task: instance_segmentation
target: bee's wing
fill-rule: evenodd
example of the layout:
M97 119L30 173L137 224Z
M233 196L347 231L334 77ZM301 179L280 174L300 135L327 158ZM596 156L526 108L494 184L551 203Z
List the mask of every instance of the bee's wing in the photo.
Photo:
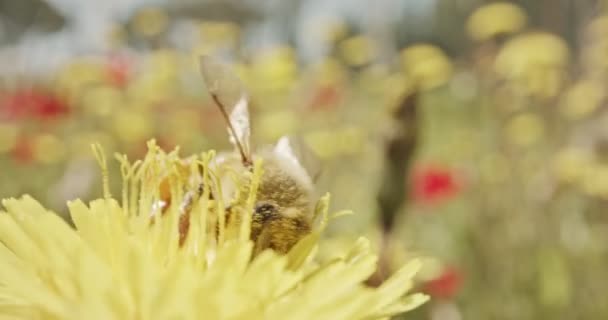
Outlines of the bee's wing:
M230 121L235 131L234 135L230 131L230 142L236 147L240 141L243 150L248 157L249 157L251 153L250 144L251 128L250 130L250 121L248 109L248 99L244 96L239 99L239 100L230 114Z
M237 149L241 155L244 162L250 162L251 158L250 139L250 123L248 109L248 95L242 83L234 71L210 57L206 56L200 56L200 70L209 92L221 111L226 120L231 142Z
M321 164L318 158L310 148L306 144L302 138L284 136L279 139L272 151L278 156L290 163L295 172L301 179L306 181L312 186L316 181L321 171Z

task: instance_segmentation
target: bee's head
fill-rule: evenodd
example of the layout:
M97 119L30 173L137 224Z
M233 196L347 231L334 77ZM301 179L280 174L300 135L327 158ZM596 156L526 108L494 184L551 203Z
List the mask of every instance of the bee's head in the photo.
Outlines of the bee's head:
M308 214L297 207L282 207L270 200L266 201L260 199L257 203L252 216L251 237L256 246L256 251L269 248L281 253L286 253L305 235L309 233L311 229L311 223Z

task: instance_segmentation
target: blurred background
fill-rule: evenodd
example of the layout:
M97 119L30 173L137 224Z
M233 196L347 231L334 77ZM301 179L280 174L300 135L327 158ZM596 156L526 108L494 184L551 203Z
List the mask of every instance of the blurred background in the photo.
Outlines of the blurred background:
M230 62L252 94L252 127L255 146L271 143L284 134L300 135L324 164L318 185L320 194L330 190L334 209L352 209L357 214L334 221L325 250L349 244L360 235L371 237L381 253L379 274L369 282L373 285L405 260L417 255L426 261L418 286L434 298L428 305L408 315L409 319L453 320L468 319L608 319L608 306L603 295L608 291L608 19L608 0L528 0L499 2L474 0L206 0L0 0L0 199L28 193L65 216L67 199L91 199L101 195L101 176L89 144L99 142L109 156L118 151L135 160L146 153L146 141L153 138L167 151L179 145L182 155L230 148L223 120L205 90L195 58L206 53ZM115 195L120 193L120 171L116 161L110 169Z

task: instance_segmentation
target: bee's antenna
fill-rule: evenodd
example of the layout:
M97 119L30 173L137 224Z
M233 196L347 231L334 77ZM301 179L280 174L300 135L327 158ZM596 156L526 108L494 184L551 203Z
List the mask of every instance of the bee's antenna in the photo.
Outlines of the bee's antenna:
M213 100L218 107L227 124L228 130L231 136L231 142L235 145L239 152L244 165L249 167L253 164L249 151L249 120L247 108L247 95L241 85L239 78L224 66L204 54L200 59L201 73ZM233 109L229 115L225 104L232 104L233 96L240 96Z
M227 112L225 107L218 97L216 93L210 93L213 100L218 107L222 115L227 123L228 128L231 134L234 138L234 142L240 154L243 165L250 167L253 163L250 157L243 146L242 142L241 142L233 125L230 117Z

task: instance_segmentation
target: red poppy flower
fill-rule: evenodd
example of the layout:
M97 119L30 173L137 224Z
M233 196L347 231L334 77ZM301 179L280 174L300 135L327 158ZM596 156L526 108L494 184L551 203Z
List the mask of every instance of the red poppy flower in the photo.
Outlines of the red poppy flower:
M451 198L458 194L461 190L461 184L453 171L447 168L439 166L425 166L414 171L413 176L413 186L412 191L414 200L417 202L427 204L435 204Z
M53 94L47 92L30 89L21 89L4 96L0 101L0 118L4 118L9 120L13 120L27 118L33 118L46 120L56 118L65 115L69 113L69 109L66 103Z
M463 276L461 272L457 269L453 267L447 267L443 272L443 273L436 278L425 283L424 286L424 292L435 298L447 299L451 299L459 292L463 282Z

